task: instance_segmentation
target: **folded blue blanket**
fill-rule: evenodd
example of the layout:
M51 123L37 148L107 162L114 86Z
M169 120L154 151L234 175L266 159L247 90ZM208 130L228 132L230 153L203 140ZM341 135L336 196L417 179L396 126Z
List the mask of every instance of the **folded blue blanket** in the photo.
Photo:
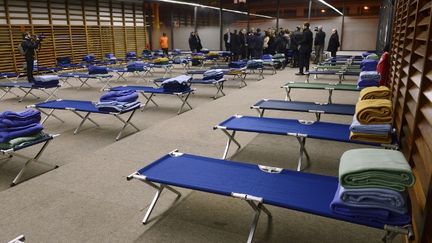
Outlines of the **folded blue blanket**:
M57 81L57 82L59 81L59 77L56 75L45 75L41 76L35 76L34 79L35 82L42 82Z
M247 63L247 68L252 69L257 69L265 67L263 65L263 61L258 59L256 60L249 60Z
M408 212L407 203L407 192L398 192L390 189L374 188L350 189L345 188L339 184L339 188L337 192L339 193L338 197L347 205L357 208L367 208L371 207L383 209L391 211L397 213L401 214L405 214Z
M48 88L57 87L59 84L59 80L54 80L52 81L48 81L44 82L36 81L34 83L34 87L43 88Z
M40 111L32 109L26 109L26 110L19 112L6 111L0 113L0 123L7 126L13 126L18 123L16 122L25 122L22 124L24 124L30 120L35 119L39 122L41 118L41 116ZM27 123L27 125L29 124L31 123ZM21 125L21 124L22 123L18 124Z
M376 71L377 69L377 67L375 66L363 66L362 68L361 66L361 71Z
M357 116L353 116L353 120L352 123L349 128L351 132L360 133L372 134L383 135L388 135L391 131L392 127L391 124L378 124L364 125L359 122L358 121L356 117Z
M161 85L165 85L169 83L176 82L180 84L189 82L192 78L191 76L185 75L179 75L181 76L177 76L172 78L167 79L161 83L163 84Z
M368 80L375 81L379 82L381 78L381 75L376 71L362 71L359 76L361 80Z
M237 69L246 67L247 63L248 62L242 61L234 61L232 62L231 62L228 64L229 68Z
M140 102L139 101L131 102L124 102L113 101L109 101L105 102L99 102L94 105L101 111L114 112L119 112L131 109L136 108L140 106Z
M103 102L109 101L126 102L134 102L138 99L138 95L136 91L135 90L131 90L127 89L126 90L114 91L110 91L104 94L100 97L100 101Z
M24 127L20 130L8 132L0 132L0 143L4 143L10 141L10 140L15 138L29 136L33 134L35 134L43 130L43 126L41 124L38 123Z
M108 74L108 68L104 66L89 66L88 69L88 73L91 74Z
M354 206L343 201L340 197L340 186L335 194L334 198L330 205L331 210L335 213L362 220L362 221L377 222L384 224L397 225L402 225L410 223L411 219L410 215L407 213L398 213L381 207L373 206L362 207Z
M0 132L13 132L25 130L32 127L37 124L39 124L37 121L36 123L32 123L27 125L19 126L4 127L0 127Z
M210 69L212 70L205 71L203 74L203 80L219 80L223 78L224 74L222 69Z
M362 88L375 86L379 86L379 79L378 81L374 80L364 80L360 78L362 77L359 77L358 80L357 84L359 88Z

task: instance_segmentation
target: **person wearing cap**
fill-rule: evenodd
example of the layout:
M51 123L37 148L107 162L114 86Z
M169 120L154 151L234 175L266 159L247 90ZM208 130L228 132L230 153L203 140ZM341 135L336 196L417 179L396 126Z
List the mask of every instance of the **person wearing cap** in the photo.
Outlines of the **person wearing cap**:
M298 75L304 75L308 73L309 71L310 58L312 50L313 39L313 35L309 28L310 24L306 21L303 26L303 31L302 38L299 42L299 72L295 74Z
M315 57L314 64L317 64L323 61L324 48L325 44L325 40L326 34L323 30L323 27L318 25L317 32L315 35L314 45L315 49Z

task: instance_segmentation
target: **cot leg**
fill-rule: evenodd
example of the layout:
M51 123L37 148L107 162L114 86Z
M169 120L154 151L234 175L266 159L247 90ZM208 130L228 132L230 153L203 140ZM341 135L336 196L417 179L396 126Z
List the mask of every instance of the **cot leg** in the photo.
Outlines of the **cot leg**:
M329 93L328 102L330 105L332 103L332 99L333 89L329 89Z
M53 117L60 121L60 122L64 123L64 121L54 114L52 113L54 113L54 109L51 109L49 113L46 112L40 109L37 109L42 113L46 115L46 116L41 122L41 124L44 124L47 119L52 116Z
M41 91L45 93L47 96L48 94L48 98L44 100L46 101L44 102L51 100L49 99L53 98L57 99L59 97L56 94L59 88L60 87L56 87L53 91L53 92L50 93L45 90L46 89L41 89Z
M177 96L182 102L180 109L178 111L178 115L182 113L184 106L187 105L191 111L193 109L191 105L190 105L188 101L187 101L191 93L190 91L189 93L187 93L186 97L183 98L182 94L176 94Z
M121 138L122 133L127 126L130 125L138 131L140 130L131 122L131 120L134 115L136 111L136 109L132 111L131 114L126 121L119 116L121 115L113 115L118 119L124 124L122 128L120 130L116 138L116 142L117 141Z
M214 97L212 98L217 99L218 97L219 92L221 95L220 97L227 95L223 92L223 82L220 83L214 83L215 88L216 86L217 91Z
M112 88L111 84L110 86L111 79L109 78L101 78L99 79L100 81L105 83L104 85L100 90L101 92L105 90L107 87Z
M305 169L306 167L302 169L303 156L304 154L306 158L309 163L310 158L305 147L306 137L296 137L300 145L299 157L298 162L297 171L301 171Z
M257 225L261 211L263 211L270 217L272 217L271 213L268 210L262 203L255 204L255 203L251 201L247 201L251 207L252 207L255 212L255 215L251 225L249 233L247 242L250 243L252 243L257 226Z
M315 114L316 116L316 120L319 121L320 121L321 115L321 113L320 112L316 112Z
M37 161L44 151L48 145L51 140L47 140L39 151L36 155L36 156L26 161L26 162L22 168L19 172L17 176L16 176L11 184L11 186L15 186L18 182L22 176L27 167L31 162L36 161Z
M94 121L93 120L89 118L90 114L90 112L89 112L84 116L83 116L77 112L75 111L73 111L76 115L82 118L82 120L77 128L75 129L74 134L74 135L78 133L79 133L80 130L82 126L85 122L87 120L88 120L94 124L99 127L99 124Z
M339 77L339 82L337 83L341 84L342 83L343 75L344 74L340 74L338 75Z
M39 97L35 95L31 92L33 90L31 89L30 89L27 91L20 89L25 93L24 96L17 102L22 102L29 94L33 96L37 99L39 99Z
M246 74L242 75L241 73L239 76L240 80L240 84L239 88L242 88L247 86L247 84L245 80L246 78Z
M228 136L228 140L226 144L226 145L222 159L226 159L228 154L231 143L232 142L234 142L237 146L237 152L241 147L240 143L235 139L235 137L236 131L234 131L230 134L229 132L224 129L221 130Z
M264 79L263 69L259 69L258 72L258 80L260 80Z
M154 93L151 93L150 96L148 96L143 92L140 93L144 96L144 97L146 100L146 101L141 110L145 109L143 108L146 107L149 102L152 102L157 108L158 104L153 100Z
M164 188L164 187L162 184L157 191L147 211L143 219L142 223L145 224L147 223L148 219L150 216L160 196Z
M286 94L285 101L291 101L290 92L291 92L291 88L289 87L285 87Z
M2 89L2 90L4 93L0 96L0 100L1 100L10 92L11 88L4 88L6 89ZM18 96L17 96L18 98L20 97Z
M71 87L73 87L73 85L68 82L69 77L68 79L68 77L64 78L61 78L61 79L63 83L63 84L67 84Z
M78 79L81 83L81 85L77 88L80 89L85 85L86 85L91 88L91 86L87 83L90 78L86 78L84 81L82 78L78 78Z

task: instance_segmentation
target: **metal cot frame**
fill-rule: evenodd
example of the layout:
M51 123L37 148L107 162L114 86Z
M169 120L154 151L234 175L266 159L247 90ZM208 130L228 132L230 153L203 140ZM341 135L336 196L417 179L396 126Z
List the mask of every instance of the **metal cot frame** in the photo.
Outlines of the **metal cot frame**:
M87 87L91 88L93 87L87 83L91 79L96 79L104 83L104 86L99 90L102 91L108 88L111 88L110 82L112 81L113 75L109 74L97 74L87 75L83 76L82 74L75 74L71 73L73 74L66 74L66 76L61 75L59 76L62 81L62 82L67 84L71 87L75 87L68 81L71 77L77 79L81 83L79 87L76 89L81 89L84 85L89 86Z
M14 156L23 158L27 160L22 167L10 185L11 187L23 181L19 181L27 168L32 162L36 162L36 161L41 164L46 164L38 160L39 158L43 153L49 144L55 137L59 136L59 134L54 134L56 135L49 135L49 137L45 139L38 142L31 142L22 146L20 146L17 148L13 148L5 150L0 150L0 153L5 157L0 160L9 160ZM17 151L42 143L43 144L42 146L32 159L25 156L18 154ZM58 165L55 165L50 171L59 167ZM31 179L30 177L26 180Z
M147 92L140 90L136 90L144 97L146 101L145 100L144 104L141 109L144 110L144 109L150 102L154 104L157 108L159 106L154 100L153 98L158 94L163 94L174 95L180 99L182 103L177 113L178 115L184 112L183 110L184 106L186 106L191 110L193 109L188 100L190 96L195 90L196 89L191 89L186 92L182 92L164 93L159 93ZM151 95L146 95L149 94Z
M55 87L46 88L32 85L26 86L20 85L17 81L17 85L12 85L8 87L0 87L0 89L4 92L0 97L0 102L8 93L12 94L18 98L20 98L17 102L22 102L29 94L37 99L41 98L39 97L33 93L34 89L42 92L48 96L45 100L46 101L47 101L53 98L58 100L58 96L56 94L61 85L53 86ZM15 88L21 90L24 94L22 97L16 93L11 90ZM48 90L52 90L52 92L48 92ZM30 83L24 83L27 84L32 84Z
M338 90L336 86L338 84L328 84L328 87L320 88L323 90L327 90L328 92L328 103L331 104L332 102L332 98L333 92L334 90ZM295 82L290 82L280 88L284 88L286 93L285 100L290 101L292 100L290 95L291 91L291 89L293 89L294 88L289 85L291 84L295 84ZM352 90L348 90L346 91L350 91ZM333 85L334 87L331 86ZM339 90L342 91L344 90ZM360 90L355 90L358 91ZM352 91L354 91L353 89Z

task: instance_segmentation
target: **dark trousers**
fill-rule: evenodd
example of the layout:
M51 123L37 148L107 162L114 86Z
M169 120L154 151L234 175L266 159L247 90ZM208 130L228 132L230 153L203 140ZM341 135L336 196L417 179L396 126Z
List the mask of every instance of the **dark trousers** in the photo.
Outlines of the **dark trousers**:
M34 64L34 57L26 57L26 69L28 82L33 82L34 80L33 74Z
M231 44L229 43L225 43L226 52L227 51L231 51Z
M295 68L296 67L298 67L299 63L299 51L297 50L293 50L292 55L292 64L291 66Z
M246 47L242 47L241 50L241 59L247 59L248 55L247 54L247 48Z
M247 59L253 59L254 55L253 57L254 53L254 49L252 48L248 48Z
M301 52L299 55L299 72L303 74L304 68L307 73L309 71L310 57L310 52L306 52L306 53Z
M336 51L331 51L331 57L336 57Z
M164 55L168 56L168 48L162 48Z

